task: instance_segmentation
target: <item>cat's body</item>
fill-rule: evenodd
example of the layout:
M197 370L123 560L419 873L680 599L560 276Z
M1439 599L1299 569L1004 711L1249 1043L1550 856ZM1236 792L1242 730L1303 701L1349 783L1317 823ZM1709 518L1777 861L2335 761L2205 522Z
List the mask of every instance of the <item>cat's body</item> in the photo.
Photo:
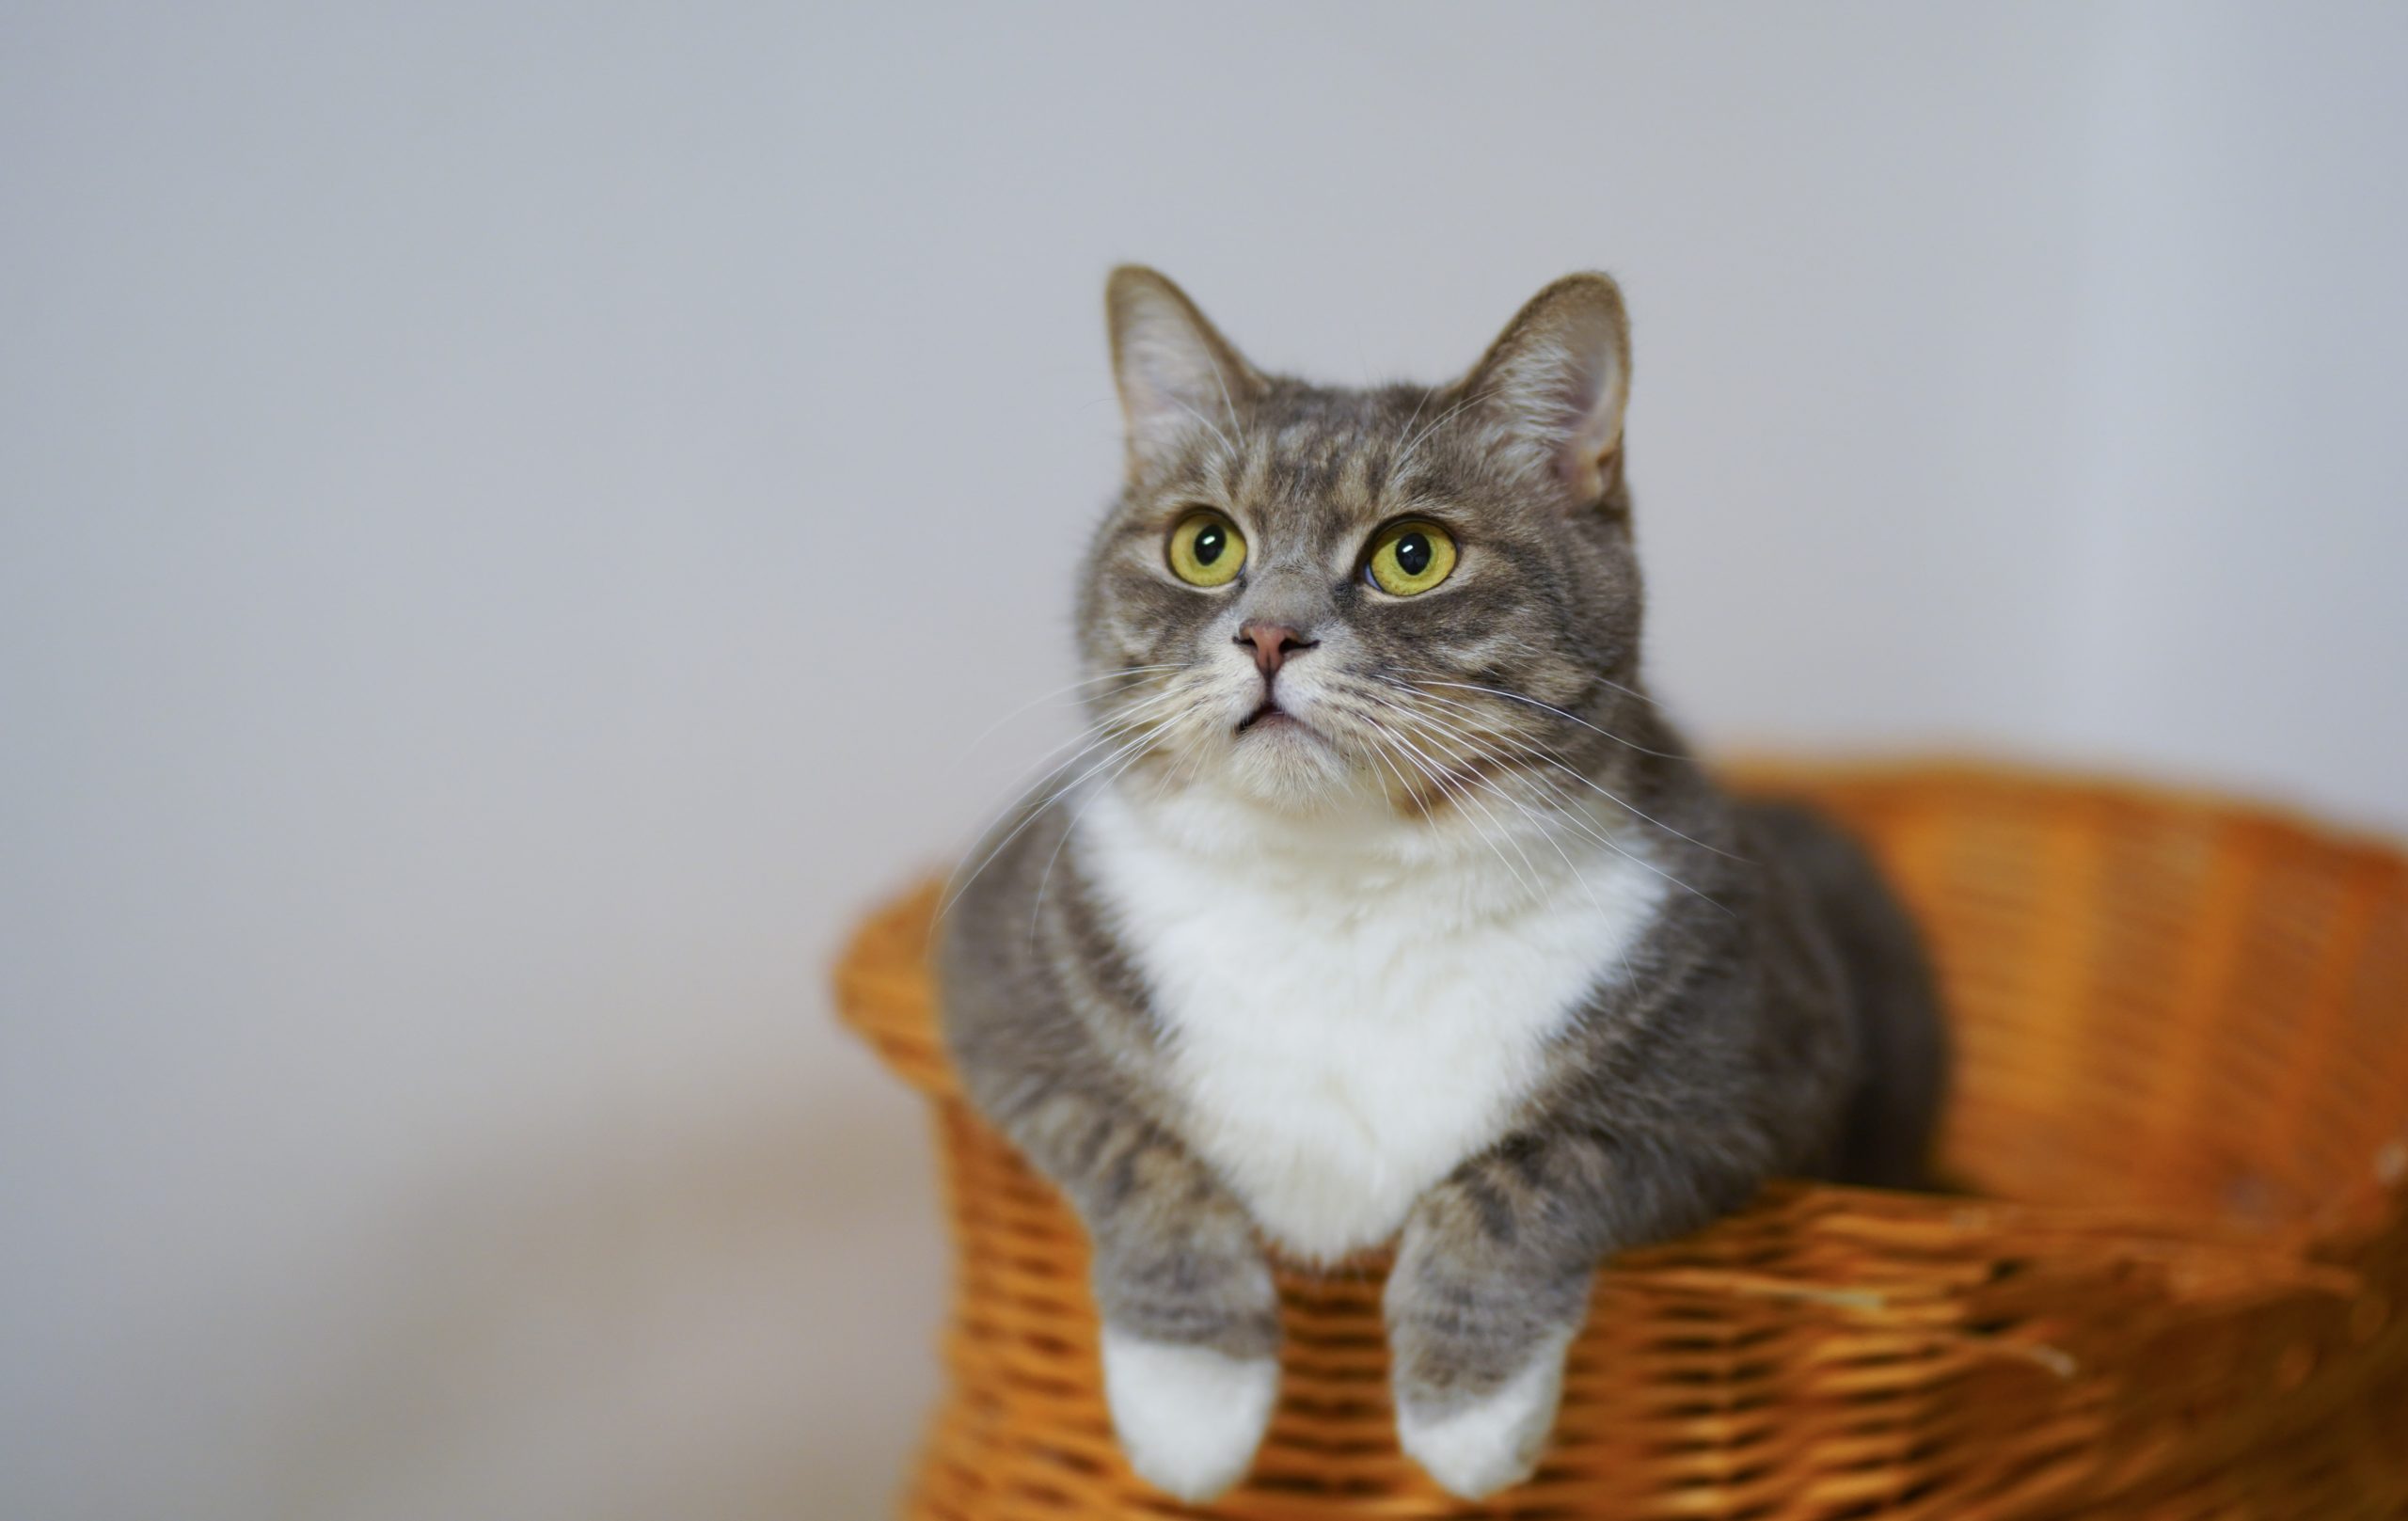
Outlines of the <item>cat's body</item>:
M1582 276L1543 293L1466 381L1436 390L1322 391L1254 373L1160 277L1126 271L1114 283L1115 341L1131 420L1132 484L1094 547L1080 621L1111 744L1024 806L950 910L943 964L948 1033L972 1097L1070 1197L1094 1237L1108 1390L1123 1445L1141 1470L1178 1494L1207 1496L1244 1472L1275 1393L1277 1315L1262 1248L1321 1261L1396 1240L1387 1301L1403 1445L1450 1489L1476 1496L1524 1476L1551 1420L1562 1355L1603 1256L1702 1226L1779 1173L1901 1184L1916 1178L1940 1089L1941 1037L1913 934L1860 853L1810 816L1732 803L1699 771L1639 683L1640 594L1618 463L1625 343L1610 283Z
M1326 1260L1386 1241L1416 1199L1462 1160L1497 1140L1544 1080L1548 1054L1592 999L1613 995L1626 958L1657 918L1667 887L1633 840L1629 856L1575 837L1561 858L1545 848L1441 862L1399 860L1402 825L1376 817L1351 819L1359 842L1317 830L1285 840L1232 817L1224 835L1236 849L1194 848L1159 814L1179 804L1107 794L1080 818L1079 859L1099 897L1113 904L1116 934L1147 983L1164 1046L1164 1081L1180 1132L1233 1190L1266 1234L1288 1252Z

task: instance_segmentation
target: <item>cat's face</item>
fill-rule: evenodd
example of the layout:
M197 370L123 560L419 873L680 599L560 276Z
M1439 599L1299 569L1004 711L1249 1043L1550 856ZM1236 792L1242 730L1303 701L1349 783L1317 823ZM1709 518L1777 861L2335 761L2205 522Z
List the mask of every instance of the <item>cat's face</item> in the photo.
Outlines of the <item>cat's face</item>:
M1456 807L1521 806L1497 781L1544 779L1553 757L1586 749L1582 719L1601 690L1632 679L1641 607L1618 461L1628 349L1619 296L1603 276L1572 277L1536 297L1469 375L1448 387L1324 389L1257 373L1160 275L1123 269L1109 290L1117 371L1129 424L1129 483L1091 549L1079 615L1091 710L1119 742L1094 756L1156 794L1206 786L1298 813L1378 802L1402 814L1426 816Z

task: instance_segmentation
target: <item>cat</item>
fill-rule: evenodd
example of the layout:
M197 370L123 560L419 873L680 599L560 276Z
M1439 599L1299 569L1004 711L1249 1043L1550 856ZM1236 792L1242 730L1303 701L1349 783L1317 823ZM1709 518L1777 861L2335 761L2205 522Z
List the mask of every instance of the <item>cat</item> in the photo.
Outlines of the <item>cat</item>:
M945 911L938 957L944 1030L971 1101L1062 1190L1090 1235L1107 1405L1132 1467L1174 1497L1207 1499L1244 1476L1276 1400L1279 1322L1267 1254L1319 1264L1394 1242L1384 1296L1400 1446L1448 1491L1475 1499L1529 1476L1554 1420L1564 1357L1603 1258L1701 1228L1781 1174L1907 1187L1918 1181L1944 1085L1945 1045L1930 974L1909 920L1857 847L1814 815L1726 797L1691 758L1640 678L1642 599L1622 445L1631 357L1623 297L1609 277L1578 273L1541 291L1463 379L1436 388L1324 388L1257 371L1165 277L1131 266L1113 273L1105 303L1126 438L1126 483L1088 548L1076 617L1092 741L998 828Z

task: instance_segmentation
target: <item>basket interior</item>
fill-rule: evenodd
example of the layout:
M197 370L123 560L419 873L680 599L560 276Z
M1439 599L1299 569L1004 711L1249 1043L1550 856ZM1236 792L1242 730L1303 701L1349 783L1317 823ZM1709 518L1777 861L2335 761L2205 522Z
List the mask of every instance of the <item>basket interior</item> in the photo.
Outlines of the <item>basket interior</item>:
M1842 816L1877 853L1926 931L1957 1037L1957 1080L1941 1147L1944 1175L1977 1193L2030 1202L2167 1210L2259 1226L2303 1222L2408 1163L2400 1147L2408 1107L2408 874L2398 852L2209 801L1981 772L1746 778L1753 790L1802 797Z

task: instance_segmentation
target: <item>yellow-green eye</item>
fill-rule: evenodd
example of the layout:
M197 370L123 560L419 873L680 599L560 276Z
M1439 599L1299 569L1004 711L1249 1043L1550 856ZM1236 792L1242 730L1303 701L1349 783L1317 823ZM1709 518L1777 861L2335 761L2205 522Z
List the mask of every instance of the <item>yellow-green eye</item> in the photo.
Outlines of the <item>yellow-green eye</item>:
M1407 596L1426 592L1443 582L1455 567L1457 553L1453 539L1446 531L1429 522L1411 521L1395 524L1382 530L1373 542L1367 568L1373 584L1393 595Z
M1202 588L1226 584L1236 577L1246 557L1246 542L1232 523L1219 513L1202 510L1183 518L1171 532L1166 552L1171 569L1183 580Z

